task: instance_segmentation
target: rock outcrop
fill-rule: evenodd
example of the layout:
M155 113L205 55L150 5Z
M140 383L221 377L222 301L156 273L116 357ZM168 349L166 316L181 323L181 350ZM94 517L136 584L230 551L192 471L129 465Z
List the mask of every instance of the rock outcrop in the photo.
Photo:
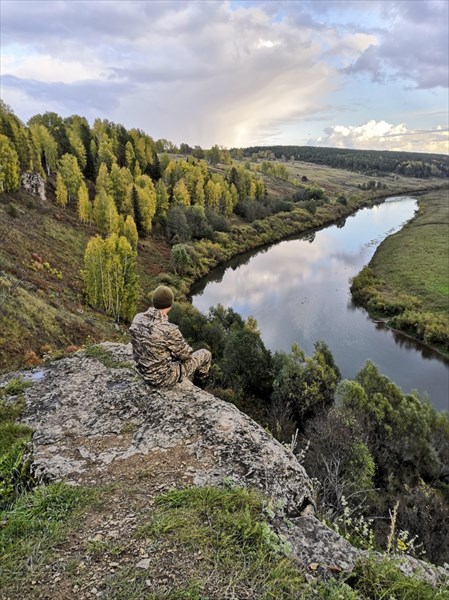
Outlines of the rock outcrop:
M27 373L32 385L26 391L26 403L22 421L34 429L32 445L32 466L35 476L44 482L62 480L75 484L91 484L120 479L120 473L132 470L138 460L140 465L164 454L183 454L179 464L179 484L216 485L231 482L261 491L272 499L289 521L279 518L279 530L290 541L296 561L305 569L319 569L324 572L350 570L363 552L353 547L344 539L321 523L314 515L313 491L309 477L294 455L251 419L232 405L218 399L187 381L167 390L151 390L142 380L133 365L130 345L103 343L99 348L109 356L109 361L101 361L83 351ZM443 573L418 561L408 561L404 569L419 572L432 583Z
M45 186L45 182L43 178L37 173L33 172L26 172L22 174L21 181L22 187L34 195L38 196L44 202L46 198Z

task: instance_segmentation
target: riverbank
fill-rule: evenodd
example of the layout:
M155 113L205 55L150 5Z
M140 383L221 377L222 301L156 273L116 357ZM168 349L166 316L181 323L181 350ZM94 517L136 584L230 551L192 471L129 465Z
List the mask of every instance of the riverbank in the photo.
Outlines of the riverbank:
M432 190L419 196L419 209L414 218L397 233L385 239L379 246L369 264L354 278L351 289L354 300L365 308L373 319L383 321L393 329L422 342L445 356L449 356L449 281L448 272L449 250L448 230L449 220L448 189Z
M185 244L186 249L189 254L190 262L182 269L174 269L175 273L161 273L156 278L156 283L163 283L171 285L175 288L177 301L184 301L188 298L192 285L206 276L216 267L240 255L252 250L261 249L265 247L297 235L310 233L336 223L350 216L363 208L373 206L382 202L388 197L411 194L415 195L426 193L424 189L414 190L405 189L388 194L383 191L362 194L352 196L343 203L336 201L319 206L314 214L298 207L291 211L280 213L243 225L233 226L229 232L217 232L214 241L205 239Z

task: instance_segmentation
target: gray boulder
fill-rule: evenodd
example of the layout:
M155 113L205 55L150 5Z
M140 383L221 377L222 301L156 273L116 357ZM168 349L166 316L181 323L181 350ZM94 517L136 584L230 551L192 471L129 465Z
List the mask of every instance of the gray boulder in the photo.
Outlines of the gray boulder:
M327 527L314 516L313 488L309 477L295 456L261 427L234 406L217 398L186 381L168 390L155 390L148 387L134 368L131 345L103 343L99 347L109 360L99 360L83 351L27 373L33 385L26 390L26 403L22 421L34 430L32 442L32 469L36 478L44 482L63 480L73 484L105 482L117 479L117 474L133 468L136 458L149 460L152 454L168 453L180 449L186 459L184 478L197 486L235 484L258 490L272 499L281 517L274 520L279 533L283 534L292 547L293 556L301 567L314 575L352 570L357 559L366 554ZM404 572L417 572L434 585L445 574L443 570L431 567L413 559L405 559Z

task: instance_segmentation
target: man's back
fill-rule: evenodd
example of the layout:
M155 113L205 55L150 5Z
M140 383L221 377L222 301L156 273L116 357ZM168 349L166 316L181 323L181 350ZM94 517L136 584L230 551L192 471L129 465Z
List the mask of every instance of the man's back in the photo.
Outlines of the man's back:
M155 386L172 386L181 378L180 363L189 359L192 353L191 347L186 343L177 326L169 322L167 316L157 309L149 308L146 312L137 314L132 323L130 329L134 357L139 371L148 383Z

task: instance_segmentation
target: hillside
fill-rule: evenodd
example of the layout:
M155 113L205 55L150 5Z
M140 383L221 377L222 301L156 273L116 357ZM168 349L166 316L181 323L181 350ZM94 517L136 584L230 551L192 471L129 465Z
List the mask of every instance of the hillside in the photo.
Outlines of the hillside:
M130 345L104 344L94 354L82 351L29 373L21 388L23 409L20 422L34 431L28 465L22 466L21 479L50 484L20 497L10 511L4 510L1 515L0 548L2 552L1 597L6 600L22 596L31 599L58 598L71 599L108 598L120 600L161 599L221 600L225 597L257 600L326 599L331 594L344 594L344 598L368 600L382 593L401 599L412 597L431 600L448 598L447 571L401 553L387 556L355 547L314 515L314 490L310 479L295 455L239 410L186 382L167 390L150 391L133 369ZM0 379L0 387L11 407L19 390L17 373Z
M70 351L87 342L121 339L126 333L126 323L120 324L87 305L81 271L84 267L84 254L88 240L99 232L97 227L80 222L74 200L65 207L57 206L54 195L55 179L50 177L46 186L46 200L42 199L24 190L0 194L1 239L0 246L1 276L1 303L0 324L3 352L0 359L0 370L6 370L25 364L36 364L45 355L54 355ZM171 245L162 234L154 232L141 238L138 247L138 271L140 283L139 309L147 305L150 291L158 281L157 275L172 272L170 263ZM319 186L332 195L344 194L348 197L375 196L375 192L361 192L358 186L369 180L368 177L320 166L298 164L289 166L293 179L305 174L311 186ZM273 177L264 176L268 197L274 200L289 198L302 187L292 182ZM394 194L407 189L421 190L439 181L419 181L401 177L392 181L388 180L388 189ZM229 223L235 227L247 227L247 220L234 214ZM298 227L308 228L319 225L320 221L308 221L301 217L304 224ZM270 239L265 237L259 241L255 240L253 247L267 243ZM225 174L225 167L215 167L215 172ZM231 255L246 249L237 247ZM176 275L172 281L176 287ZM284 234L294 233L294 229ZM341 216L340 211L334 218Z
M88 239L97 233L95 227L80 223L73 206L64 209L56 205L50 190L45 201L25 191L0 193L0 219L1 223L0 264L1 305L0 324L2 351L0 361L0 369L4 371L20 364L34 364L47 355L69 351L87 342L120 339L126 330L98 311L93 310L86 302L81 274L84 264L84 254ZM139 270L144 289L146 279L166 268L170 252L168 244L162 239L155 237L142 242L139 249Z

